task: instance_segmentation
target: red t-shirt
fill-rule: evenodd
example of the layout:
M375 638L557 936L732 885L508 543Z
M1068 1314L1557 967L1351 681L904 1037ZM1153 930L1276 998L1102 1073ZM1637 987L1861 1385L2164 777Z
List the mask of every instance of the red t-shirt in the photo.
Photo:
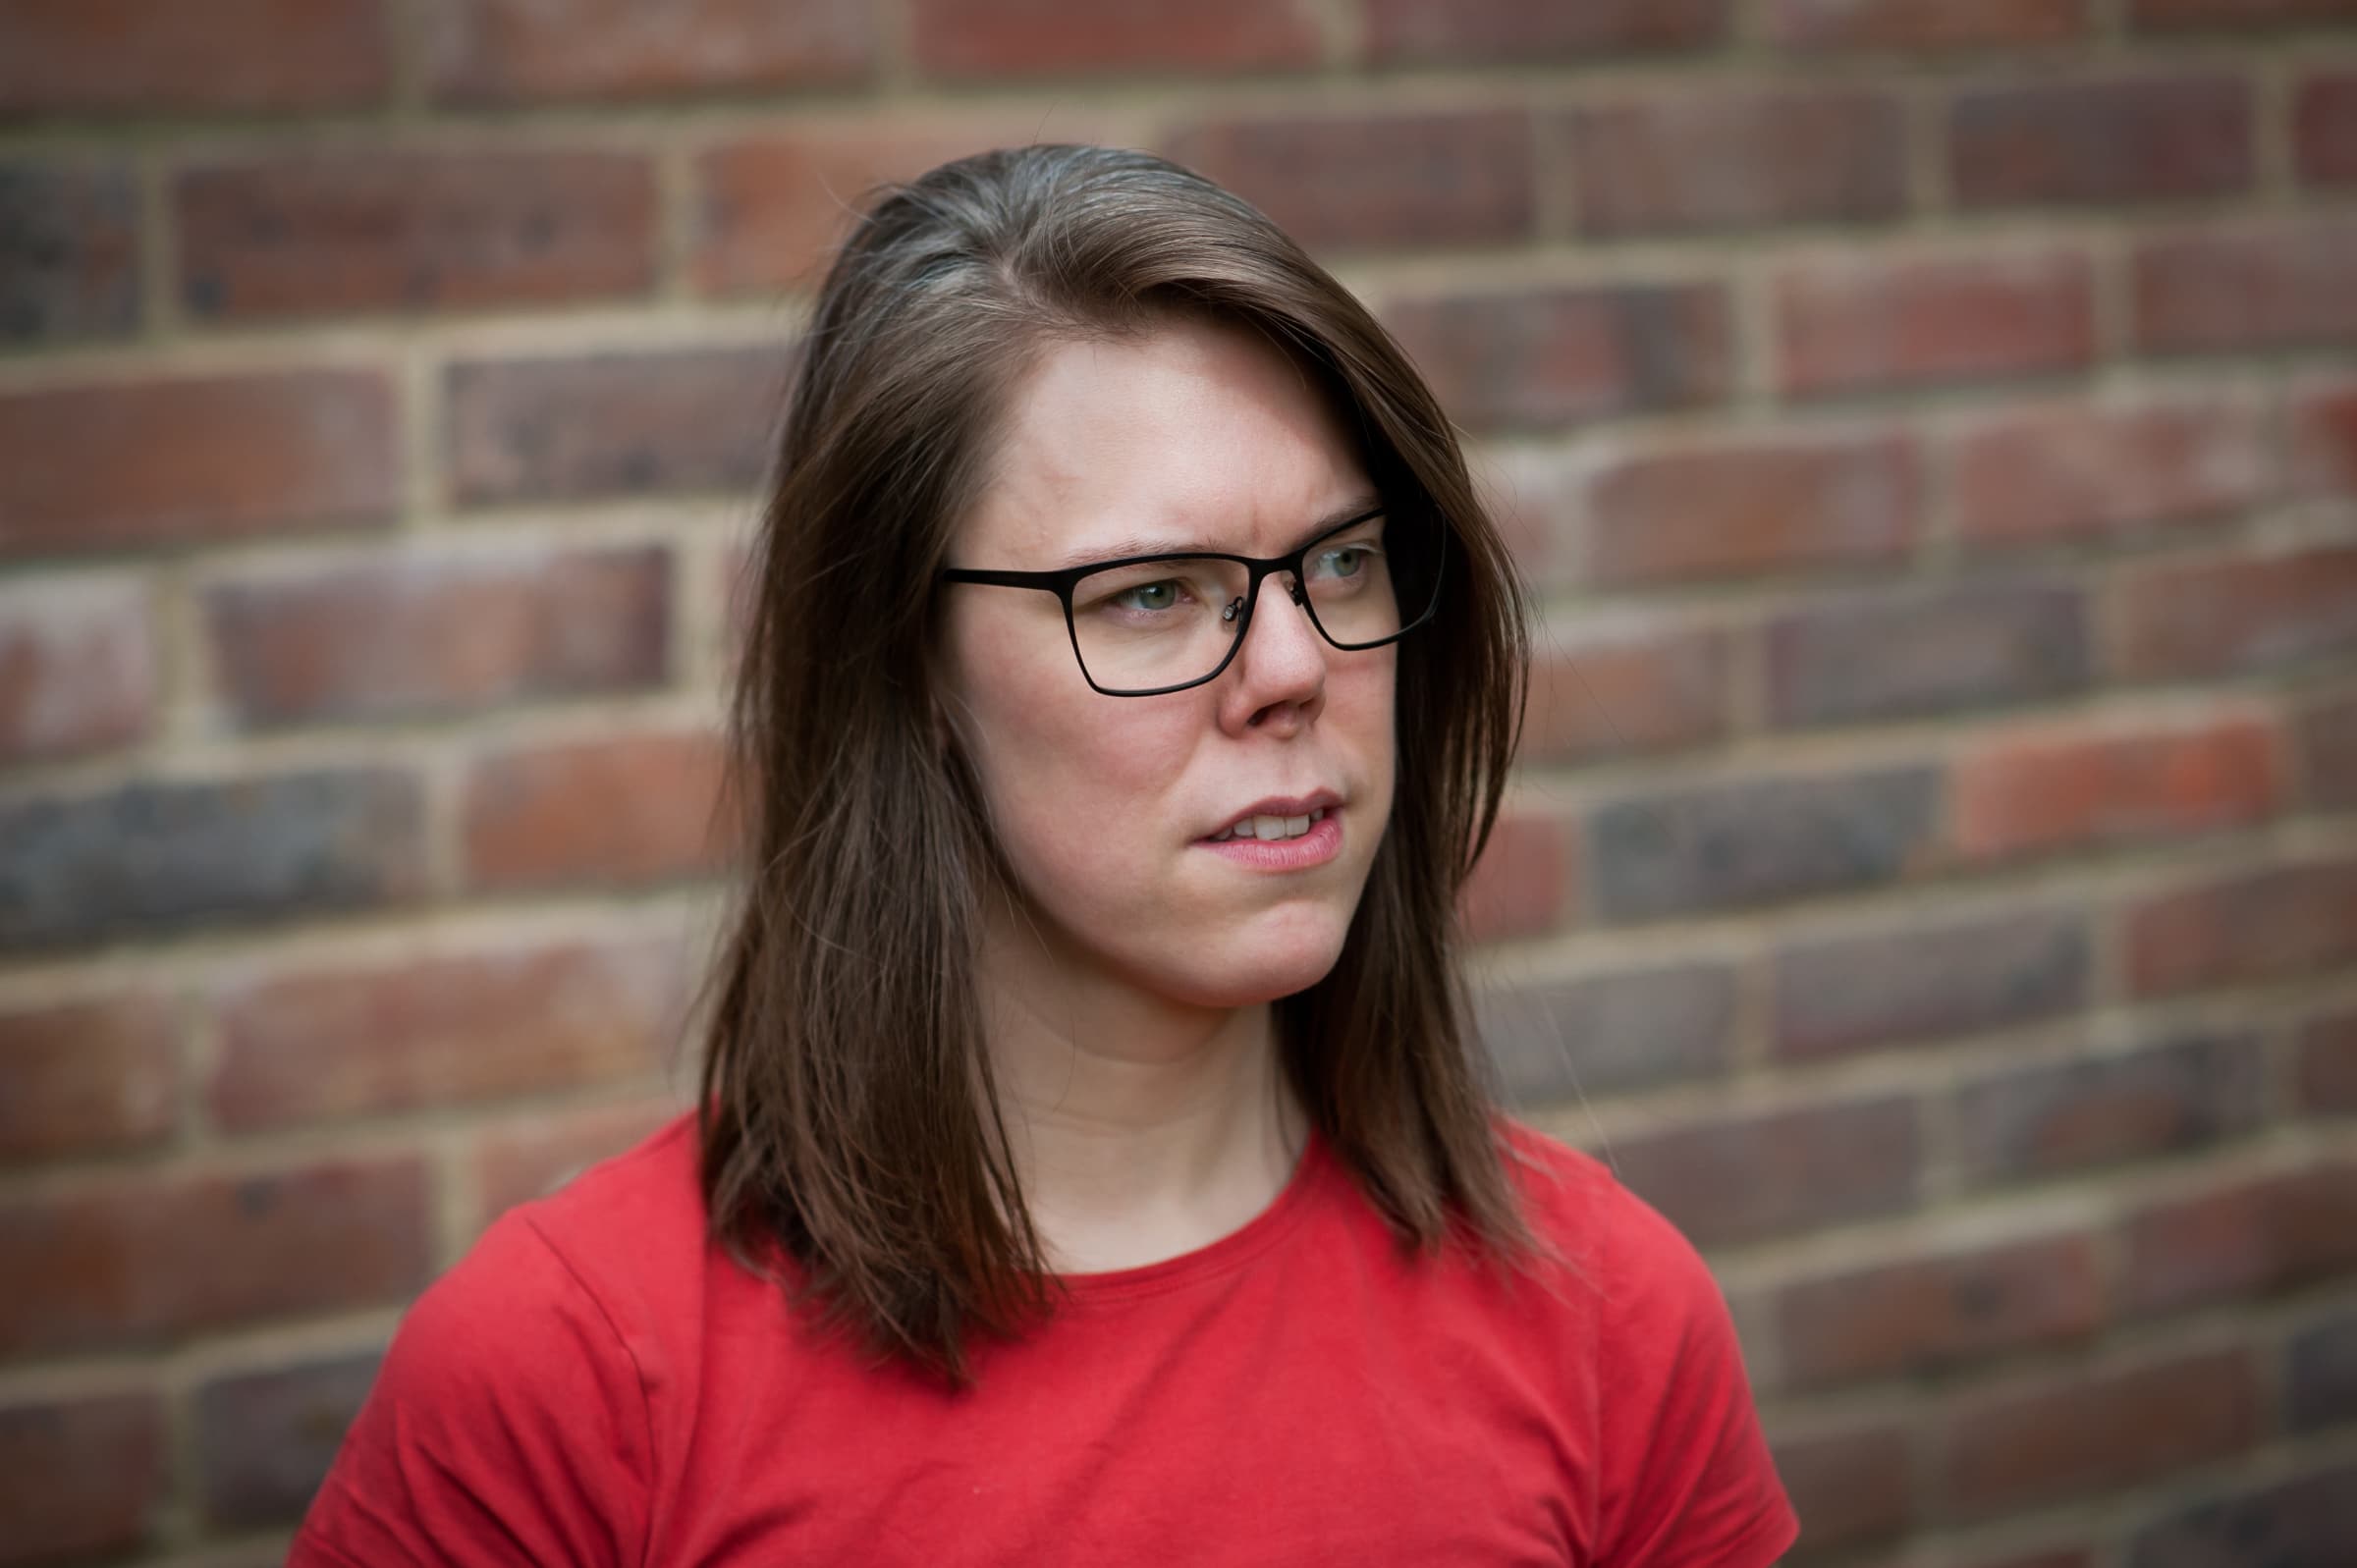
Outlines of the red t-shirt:
M292 1568L394 1568L398 1565L1149 1564L1767 1565L1793 1541L1797 1525L1764 1446L1724 1299L1685 1239L1591 1159L1516 1126L1533 1218L1569 1263L1518 1281L1458 1256L1407 1256L1317 1137L1279 1199L1242 1228L1197 1251L1145 1267L1072 1277L1073 1299L1022 1341L978 1348L975 1387L957 1394L803 1327L778 1292L706 1243L692 1121L685 1116L638 1147L505 1217L411 1309L296 1542Z

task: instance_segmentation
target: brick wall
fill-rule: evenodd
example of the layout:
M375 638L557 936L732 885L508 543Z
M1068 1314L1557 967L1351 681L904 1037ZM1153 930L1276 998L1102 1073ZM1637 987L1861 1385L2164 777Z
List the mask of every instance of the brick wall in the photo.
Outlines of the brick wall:
M844 200L872 179L1034 135L1165 148L1262 200L1393 322L1471 435L1548 612L1523 770L1470 912L1486 937L1484 1025L1513 1091L1542 1124L1598 1149L1708 1249L1734 1304L1812 1563L2099 1568L2357 1561L2357 5L2345 0L0 0L0 1561L274 1562L404 1303L496 1214L665 1114L724 857L711 811L728 605L783 363Z

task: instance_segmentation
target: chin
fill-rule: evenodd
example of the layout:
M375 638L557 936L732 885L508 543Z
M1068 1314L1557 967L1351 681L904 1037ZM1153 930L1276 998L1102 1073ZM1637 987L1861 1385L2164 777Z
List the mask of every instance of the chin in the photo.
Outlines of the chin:
M1260 941L1243 932L1226 941L1202 942L1189 949L1197 957L1178 973L1165 966L1144 980L1150 988L1178 1001L1207 1008L1231 1009L1270 1002L1311 987L1331 972L1343 952L1347 924L1337 922L1330 929L1297 930Z

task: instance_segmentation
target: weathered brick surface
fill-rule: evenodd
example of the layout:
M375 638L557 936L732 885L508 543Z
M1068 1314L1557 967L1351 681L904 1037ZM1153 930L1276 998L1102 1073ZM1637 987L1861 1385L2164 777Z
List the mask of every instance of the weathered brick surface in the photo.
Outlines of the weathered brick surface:
M1846 252L1816 255L1778 269L1773 284L1775 342L1781 389L1795 396L1866 393L2052 374L2085 367L2095 352L2094 269L2086 255L2073 249L1883 256Z
M170 1004L160 996L136 993L116 997L26 1006L0 1012L0 1074L11 1087L0 1103L0 1164L69 1155L151 1146L169 1137L177 1124L181 1096L178 1032Z
M1543 814L1521 813L1502 817L1482 857L1462 891L1457 904L1465 930L1477 941L1531 936L1551 930L1576 911L1576 847L1569 830L1564 823Z
M25 576L0 583L0 764L18 764L81 756L122 747L145 737L154 727L158 702L158 655L152 631L150 590L136 576Z
M1930 53L2033 47L2080 42L2088 35L2089 0L1987 0L1965 7L1943 0L1771 0L1765 15L1769 38L1798 52L1817 53L1879 49Z
M1313 248L1485 244L1531 238L1536 220L1534 139L1529 115L1513 109L1202 120L1180 126L1163 150L1261 207L1295 238Z
M1964 1082L1953 1102L1958 1164L1967 1181L1982 1184L2032 1178L2209 1146L2255 1130L2266 1109L2266 1070L2263 1041L2252 1031L2230 1031L2176 1039L2118 1054L2006 1068Z
M1957 527L1969 543L1996 547L2047 545L2084 540L2131 540L2148 530L2232 522L2240 512L2269 498L2279 483L2265 410L2250 397L2223 395L2148 402L2133 406L2046 403L1974 421L1961 430L1955 445Z
M2325 972L2357 958L2357 859L2341 856L2268 865L2182 885L2137 899L2122 913L2128 981L2139 996L2164 995Z
M0 1517L9 1521L3 1560L15 1564L81 1560L133 1550L150 1539L168 1496L166 1415L153 1393L125 1391L0 1404Z
M2295 1092L2302 1109L2324 1115L2357 1114L2357 1012L2331 1014L2312 1020L2303 1028L2298 1042L2295 1065Z
M2221 75L2109 78L1969 90L1957 96L1948 115L1948 178L1960 204L1972 208L2037 203L2125 202L2220 195L2248 189L2253 176L2253 119L2250 89L2239 78Z
M2307 1469L2290 1479L2241 1487L2232 1493L2174 1508L2161 1520L2140 1529L2129 1541L2126 1568L2222 1568L2241 1563L2282 1564L2287 1568L2322 1568L2346 1559L2348 1543L2357 1540L2357 1466Z
M0 119L51 115L95 116L188 113L282 113L365 107L382 102L390 86L393 67L392 8L383 0L219 0L194 8L169 0L8 0L0 6Z
M2271 27L2299 27L2357 21L2357 4L2350 0L2131 0L2128 15L2134 29L2159 33L2220 29L2242 31Z
M1902 1097L1827 1103L1772 1111L1727 1114L1611 1143L1612 1160L1621 1179L1682 1228L1700 1246L1750 1241L1847 1220L1903 1213L1917 1201L1922 1155L1919 1117L1915 1105Z
M259 729L310 723L395 719L459 712L523 699L621 693L660 685L669 670L671 560L660 545L596 550L431 555L407 551L299 578L223 583L206 595L207 621L224 694L239 722Z
M0 804L0 950L198 931L259 920L309 917L395 904L417 896L424 885L422 802L413 778L383 770L346 768L243 779L143 782L93 794L37 796Z
M2214 1303L2260 1297L2357 1271L2357 1164L2344 1158L2221 1184L2210 1190L2154 1200L2131 1213L2124 1227L2124 1257L2117 1289L2124 1308L2142 1314L2176 1312Z
M1920 1517L1912 1472L1914 1433L1903 1424L1877 1419L1774 1437L1771 1455L1792 1505L1803 1522L1800 1551L1811 1557L1891 1541L1906 1532Z
M1519 1105L1540 1105L1658 1083L1706 1077L1725 1069L1730 1058L1738 997L1738 974L1725 962L1697 961L1661 967L1602 973L1552 983L1484 990L1479 999L1477 1025L1510 1098Z
M2321 73L2300 82L2293 111L2294 155L2302 179L2319 186L2339 186L2357 183L2357 70Z
M1774 956L1773 1051L1781 1059L1817 1060L1892 1045L2009 1027L2081 1010L2090 998L2094 953L2086 917L2074 909L2028 908L1904 929L1798 941L1781 947Z
M1568 763L1659 752L1701 744L1722 737L1730 723L1727 639L1720 632L1670 627L1603 628L1576 626L1540 642L1527 694L1521 755L1525 763Z
M2357 648L2357 546L2330 544L2310 549L2255 556L2173 560L2120 575L2115 590L2123 674L2133 678L2175 679L2266 671L2348 654Z
M724 792L725 754L717 733L669 731L516 748L477 758L466 773L461 810L466 873L471 886L500 890L586 885L632 885L717 873L729 864L738 841L734 796Z
M2087 608L2077 590L2056 584L2028 582L1857 595L1779 617L1764 628L1770 718L1780 728L1883 721L2052 700L2079 691L2089 683L2091 660Z
M2357 1311L2343 1307L2332 1316L2297 1331L2287 1343L2284 1378L2287 1400L2285 1420L2294 1431L2321 1428L2357 1420Z
M908 22L912 53L920 71L947 79L1060 77L1088 73L1196 74L1310 66L1323 50L1315 10L1307 0L1210 0L1183 11L1143 0L1029 0L1014 9L986 0L910 0Z
M2292 450L2289 477L2294 488L2303 493L2330 495L2357 495L2357 380L2334 379L2295 388L2291 394Z
M378 1352L367 1351L212 1378L195 1391L193 1407L202 1505L208 1521L233 1530L298 1522L324 1478L344 1433L366 1396L381 1359Z
M0 164L0 344L21 346L125 336L139 323L138 273L141 242L131 170L121 162L44 162L15 158Z
M178 285L184 308L197 317L240 320L389 310L556 304L647 293L655 267L655 181L650 160L630 153L475 149L462 151L316 153L192 167L176 177L173 193L180 239Z
M445 0L427 12L426 71L435 96L459 104L578 100L628 101L685 95L837 85L864 79L872 72L877 44L872 10L852 0Z
M1460 0L1444 6L1428 0L1365 0L1367 50L1380 63L1529 62L1536 60L1579 60L1598 56L1682 52L1707 47L1726 36L1730 0L1597 0L1577 6L1531 6L1516 0Z
M2287 796L2283 743L2274 725L2256 717L2222 714L2213 721L2095 734L2061 723L1992 735L1966 748L1954 763L1953 791L1956 849L1970 860L1996 860L2114 848L2250 826L2277 813Z
M1875 90L1732 90L1701 95L1682 89L1655 97L1607 100L1572 112L1562 127L1572 152L1568 168L1580 232L1599 239L1716 231L1808 221L1891 219L1906 209L1906 124L1900 99Z
M254 372L65 385L0 393L0 557L192 544L270 532L382 522L398 506L394 392L385 377L363 369L326 368L279 373Z
M575 1110L536 1110L519 1123L485 1132L477 1139L469 1163L475 1185L479 1222L486 1225L511 1207L547 1194L592 1164L629 1150L688 1108L675 1095Z
M2357 221L2322 218L2239 228L2207 229L2155 237L2138 243L2132 255L2132 309L2137 345L2150 353L2193 353L2316 347L2357 342L2357 295L2345 287L2357 260Z

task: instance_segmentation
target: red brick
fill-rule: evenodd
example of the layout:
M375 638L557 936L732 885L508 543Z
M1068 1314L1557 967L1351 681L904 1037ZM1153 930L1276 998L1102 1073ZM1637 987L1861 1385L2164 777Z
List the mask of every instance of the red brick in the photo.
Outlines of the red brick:
M431 1205L424 1166L414 1158L322 1162L243 1175L182 1171L118 1176L0 1200L0 1275L42 1281L39 1291L0 1294L0 1355L50 1355L153 1343L255 1320L388 1305L412 1295L431 1276Z
M1253 202L1303 244L1311 247L1470 245L1529 239L1536 219L1531 118L1518 108L1318 116L1237 117L1193 122L1179 127L1161 150Z
M16 577L0 587L0 764L15 765L107 751L146 737L154 727L157 703L157 660L150 625L149 591L141 580L126 577Z
M1562 924L1576 906L1576 870L1570 834L1562 822L1525 814L1502 816L1482 857L1459 894L1458 909L1467 934L1477 942L1542 934Z
M383 101L391 81L391 23L384 0L211 0L194 8L178 0L0 0L0 120L32 115L291 112L366 106Z
M2130 18L2137 31L2163 32L2219 29L2248 30L2255 27L2329 24L2336 21L2357 20L2357 0L2131 0Z
M697 288L710 295L737 295L796 289L815 293L834 248L849 231L867 193L883 184L911 180L940 164L989 147L1026 143L1043 132L1039 115L978 110L959 118L929 118L899 114L827 120L717 144L700 152L695 163L699 199L692 267ZM1090 139L1091 125L1059 108L1049 127L1059 138ZM1112 139L1101 129L1094 139Z
M1762 626L1770 723L1779 728L1887 721L2055 699L2086 688L2091 659L2086 598L2076 586L2061 582L1972 581L1927 589L1914 585L1865 590L1776 616Z
M536 1110L513 1125L484 1132L475 1141L471 1162L478 1198L477 1221L484 1226L511 1208L552 1192L594 1163L629 1150L690 1108L669 1096L573 1110Z
M270 532L382 522L397 513L400 497L394 393L385 377L361 370L316 369L82 384L0 395L0 557L194 544Z
M1812 1555L1892 1540L1906 1533L1916 1522L1912 1430L1904 1423L1876 1421L1831 1429L1772 1435L1772 1458L1781 1481L1801 1522L1805 1550Z
M1473 472L1483 501L1508 549L1531 583L1544 591L1577 585L1577 538L1584 524L1585 490L1592 460L1587 453L1520 445L1489 448L1472 455Z
M910 0L908 22L913 59L922 73L946 79L1062 76L1092 73L1138 72L1165 75L1300 68L1317 64L1324 50L1315 7L1307 0L1208 0L1183 8L1142 0Z
M1945 1456L1940 1479L1946 1513L1973 1518L2026 1509L2050 1502L2101 1494L2248 1449L2260 1434L2259 1392L2255 1368L2247 1351L2235 1348L2188 1352L2110 1369L2063 1372L2028 1386L1958 1402L1945 1425Z
M130 335L139 324L140 227L132 170L127 162L11 160L0 163L0 344L40 344Z
M2083 369L2094 355L2093 269L2079 251L2042 250L2007 253L1887 258L1827 255L1783 269L1775 278L1773 296L1780 383L1786 393L1803 396L1894 390Z
M220 997L222 1047L207 1093L212 1115L235 1131L394 1110L473 1103L548 1089L636 1079L659 1067L683 1026L686 985L682 953L672 945L637 938L627 943L579 943L449 956L425 956L404 963L235 982Z
M1601 238L1720 231L1783 223L1891 218L1907 208L1906 123L1898 98L1872 90L1820 88L1805 91L1721 88L1702 94L1682 85L1676 91L1602 103L1575 110L1565 119L1578 227L1583 234Z
M14 1565L116 1555L150 1542L168 1497L166 1421L160 1402L151 1392L96 1393L0 1406L0 1519L7 1520L7 1541L0 1547L0 1559Z
M2296 159L2302 179L2314 185L2343 185L2357 183L2357 70L2319 75L2301 82L2295 103L2293 133Z
M871 7L858 0L442 0L428 12L427 76L435 97L466 104L549 100L638 100L699 93L741 92L851 83L872 76L877 45Z
M1916 449L1900 437L1755 439L1627 459L1601 471L1591 492L1589 568L1595 583L1624 586L1894 564L1913 549L1920 521L1922 476Z
M2209 722L2102 733L2060 725L1975 739L1957 759L1952 781L1955 844L1959 855L1978 862L2133 845L2249 826L2277 814L2287 792L2282 743L2275 726L2259 718L2226 716Z
M1956 1162L1968 1184L1992 1185L2208 1147L2254 1131L2267 1114L2264 1043L2253 1033L2192 1034L2119 1054L2037 1062L1991 1071L1958 1087L1954 1110Z
M315 722L386 720L463 712L521 699L613 693L658 687L667 676L671 563L665 548L651 545L552 553L396 554L301 577L224 583L206 594L206 607L225 700L241 722L255 729Z
M1768 38L1781 45L1804 51L1891 50L1931 53L1987 49L2024 48L2080 42L2088 33L2088 0L1981 0L1963 7L1950 0L1772 0L1765 18Z
M2322 699L2305 708L2297 718L2297 742L2301 757L2306 798L2311 804L2330 811L2357 808L2357 689L2336 696Z
M462 808L466 877L473 887L502 890L644 884L712 874L724 868L738 842L721 794L727 756L720 736L704 731L611 736L508 750L476 759L467 772Z
M2357 342L2357 293L2347 282L2357 271L2357 220L2317 218L2244 229L2196 232L2149 240L2136 246L2133 258L2133 315L2138 345L2148 351L2174 353L2310 348Z
M2012 1350L2083 1339L2096 1331L2108 1317L2104 1283L2090 1236L2073 1234L2030 1238L1978 1249L1903 1260L1798 1281L1780 1290L1774 1299L1784 1376L1791 1386L1812 1386L1951 1367Z
M1973 422L1956 438L1956 525L1968 543L2001 547L2131 537L2143 530L2221 520L2270 498L2275 469L2263 409L2254 399L2230 393L2119 406L2054 403L2020 408Z
M2291 427L2293 483L2302 492L2357 496L2357 380L2333 380L2291 389L2288 393Z
M702 492L745 496L765 473L772 426L783 404L790 359L774 347L678 349L556 358L459 362L446 373L448 487L459 505L589 500Z
M2249 189L2253 165L2250 85L2238 77L2211 75L2058 81L1966 91L1951 103L1948 119L1950 184L1960 206L1971 208L2041 203L2111 203L2221 195Z
M1523 294L1431 297L1393 301L1383 313L1451 417L1473 428L1558 428L1622 413L1692 406L1722 401L1731 388L1733 345L1727 297L1717 285L1599 285Z
M2166 561L2121 574L2114 586L2123 674L2139 679L2181 679L2278 670L2357 651L2357 546L2339 545L2265 557Z
M1372 60L1385 63L1530 62L1544 60L1576 60L1623 54L1648 54L1702 49L1726 38L1728 0L1589 0L1579 5L1532 5L1523 0L1366 0L1367 49Z
M2294 1076L2300 1108L2312 1114L2336 1115L2357 1114L2357 1011L2312 1019L2304 1027L2299 1036Z
M2129 977L2134 995L2148 997L2321 973L2357 960L2357 859L2345 858L2277 864L2234 873L2141 899L2126 910L2124 937Z
M1905 1212L1917 1202L1921 1158L1919 1116L1912 1099L1825 1103L1767 1111L1725 1111L1686 1125L1614 1141L1611 1156L1622 1180L1657 1207L1700 1247L1736 1244L1845 1221Z
M2127 1308L2144 1313L2173 1312L2220 1301L2254 1300L2357 1270L2357 1164L2342 1160L2242 1180L2208 1191L2154 1202L2133 1213L2123 1227L2125 1258L2120 1276L2120 1299Z
M651 162L636 153L476 150L310 152L186 170L175 181L172 197L179 228L179 291L191 315L219 320L255 320L349 312L551 304L646 294L655 279L656 194Z
M178 1043L170 1010L157 997L134 994L102 1000L80 1000L0 1013L0 1075L11 1087L0 1103L0 1162L147 1147L166 1139L175 1128L179 1094Z
M1585 624L1559 637L1545 637L1531 669L1519 756L1524 763L1576 763L1660 752L1704 744L1724 737L1729 726L1727 638L1716 629L1672 626L1622 629Z

